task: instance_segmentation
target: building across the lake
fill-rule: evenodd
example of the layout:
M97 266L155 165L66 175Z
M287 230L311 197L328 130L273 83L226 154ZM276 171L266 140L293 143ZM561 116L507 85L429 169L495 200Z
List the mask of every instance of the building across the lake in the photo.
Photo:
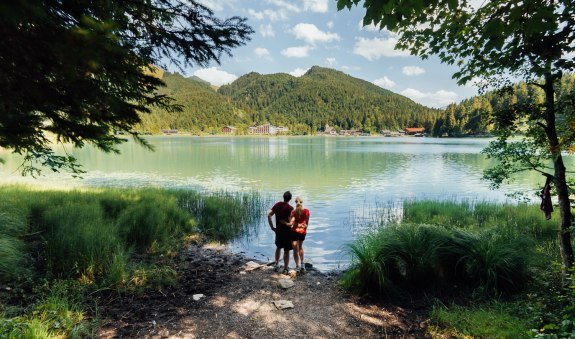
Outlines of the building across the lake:
M343 130L343 129L339 131L339 135L350 136L357 136L361 135L362 132L358 130L352 129L354 130Z
M164 129L166 130L162 130L162 133L166 135L177 134L178 134L178 130L176 129Z
M425 128L421 127L422 128L405 128L404 130L407 135L414 135L421 134L421 135L425 132Z
M234 127L229 125L222 128L222 133L225 134L236 134L237 129Z
M324 129L324 133L322 134L329 135L337 135L337 131L336 131L335 127L330 126L327 124L326 124Z
M250 134L265 135L266 134L271 135L280 134L284 134L289 132L289 128L281 126L274 126L268 123L262 125L249 127L248 131L249 131Z

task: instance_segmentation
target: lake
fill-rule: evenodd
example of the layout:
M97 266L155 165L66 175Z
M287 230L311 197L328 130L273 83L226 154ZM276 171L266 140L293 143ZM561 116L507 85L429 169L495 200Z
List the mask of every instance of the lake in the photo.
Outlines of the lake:
M148 138L157 150L150 152L131 141L120 146L121 155L101 153L92 148L70 151L88 171L81 179L74 179L68 174L49 173L38 179L20 177L18 172L19 158L8 153L1 154L7 162L0 167L1 183L27 183L52 187L96 187L100 186L133 187L190 188L202 190L258 191L274 200L280 200L284 191L289 190L296 196L303 196L304 204L311 212L309 233L304 245L306 255L319 269L335 269L344 267L347 262L345 247L364 227L377 210L396 207L405 199L437 199L506 201L505 193L521 190L536 194L533 188L542 186L545 178L535 173L523 175L518 181L499 190L490 190L488 182L482 180L482 171L491 164L480 152L488 143L487 139L386 138L370 137L212 137L167 136ZM273 234L268 228L265 215L261 215L260 231L250 238L237 240L230 245L233 250L264 261L274 256ZM575 162L569 156L566 163L571 167Z

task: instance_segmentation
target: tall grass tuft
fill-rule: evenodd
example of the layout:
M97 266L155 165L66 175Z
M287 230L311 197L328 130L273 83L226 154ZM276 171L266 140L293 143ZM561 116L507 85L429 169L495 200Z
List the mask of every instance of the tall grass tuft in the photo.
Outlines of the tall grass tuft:
M180 190L171 192L177 196L179 206L193 215L198 219L198 226L202 232L212 239L225 242L253 231L249 226L256 226L254 223L259 219L265 209L267 202L258 194L254 192L250 193L241 193L219 192L200 194L193 191L185 191Z
M495 294L502 292L519 290L529 279L528 267L533 258L534 243L528 238L518 237L504 230L491 229L481 231L475 234L466 231L456 230L453 233L450 246L446 247L446 258L452 258L446 262L452 263L457 258L453 267L454 273L458 280L466 282L470 286L480 288L482 293Z
M154 244L163 243L180 234L191 232L194 229L195 221L189 214L178 208L176 198L170 195L162 194L155 192L146 192L148 193L138 197L121 212L119 214L117 223L121 237L127 247L134 246L141 252L149 248Z
M8 282L19 279L30 277L32 272L29 267L29 256L27 255L25 242L26 222L21 214L13 211L11 215L5 211L0 211L0 282Z
M482 231L478 233L432 225L433 226L404 223L382 226L376 232L365 235L349 246L349 251L352 258L352 265L341 280L343 286L353 291L381 296L403 290L414 292L429 291L435 289L450 289L453 285L465 286L483 294L495 294L520 288L529 278L528 270L533 246L525 239L514 237L506 229Z
M383 245L381 241L383 233L381 229L379 232L367 234L357 240L353 243L349 244L348 248L352 256L352 264L349 269L345 271L340 281L341 285L345 288L358 294L369 293L379 296L393 294L395 290L394 286L388 276L387 268L380 256Z

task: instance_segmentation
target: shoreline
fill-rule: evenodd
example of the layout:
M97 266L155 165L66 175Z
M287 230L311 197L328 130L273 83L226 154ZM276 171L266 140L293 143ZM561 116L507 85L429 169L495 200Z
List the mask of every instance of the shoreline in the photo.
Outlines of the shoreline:
M160 291L151 291L143 295L110 296L102 309L107 316L97 333L97 338L114 338L119 337L136 338L169 337L173 338L206 337L262 338L277 337L301 337L302 333L319 338L380 337L386 335L416 337L426 337L425 308L418 304L404 305L381 304L346 293L338 286L337 275L325 274L316 270L300 276L288 276L277 273L265 263L254 269L250 269L245 265L252 260L243 255L230 253L226 246L197 243L189 246L177 257L176 264L179 278L177 286ZM294 308L278 309L273 303L279 300L291 301ZM292 280L294 287L283 289L278 282L283 279Z

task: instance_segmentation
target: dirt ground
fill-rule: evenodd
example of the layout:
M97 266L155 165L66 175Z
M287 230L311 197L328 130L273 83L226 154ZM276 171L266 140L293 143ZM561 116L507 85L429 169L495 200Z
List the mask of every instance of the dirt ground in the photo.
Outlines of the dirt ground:
M224 248L194 245L182 253L177 269L180 275L178 286L165 290L139 295L119 295L109 296L103 305L104 323L98 334L99 338L289 338L413 338L426 337L424 318L425 310L414 306L403 308L398 306L374 303L347 294L338 287L336 274L325 274L312 269L304 275L289 276L274 272L271 266L264 264L255 270L246 271L246 263L251 260L240 255L227 252ZM294 307L280 310L272 303L279 300L291 301ZM294 282L294 286L284 290L277 281L288 278ZM193 294L204 294L203 298L194 301Z

